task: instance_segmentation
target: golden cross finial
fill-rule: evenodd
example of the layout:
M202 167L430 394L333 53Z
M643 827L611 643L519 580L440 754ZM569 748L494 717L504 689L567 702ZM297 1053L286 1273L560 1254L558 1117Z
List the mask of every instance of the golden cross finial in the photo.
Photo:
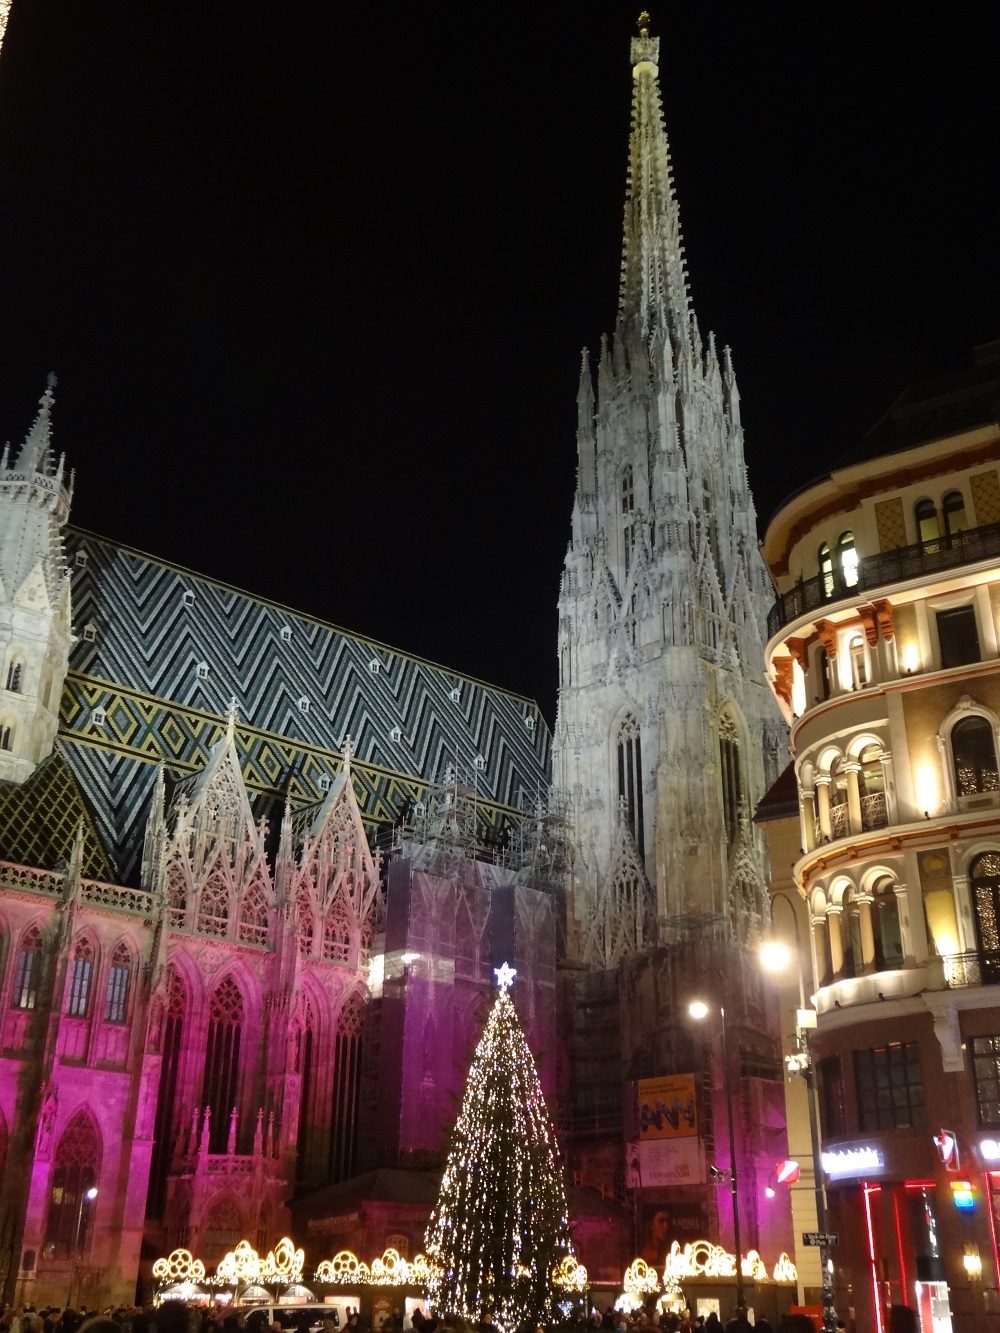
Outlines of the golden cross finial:
M643 9L638 16L637 25L640 35L644 37L648 36L648 28L651 20L649 12Z

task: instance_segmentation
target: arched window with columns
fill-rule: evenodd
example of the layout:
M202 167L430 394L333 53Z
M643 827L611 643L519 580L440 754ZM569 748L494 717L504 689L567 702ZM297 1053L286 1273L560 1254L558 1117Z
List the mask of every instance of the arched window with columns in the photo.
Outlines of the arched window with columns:
M13 1008L24 1010L33 1010L37 1006L42 976L43 960L43 938L41 930L36 926L31 926L22 934L16 960L16 967L11 997L11 1004Z
M894 879L884 875L873 884L872 921L875 950L875 961L877 970L893 970L903 967L904 957L900 919Z
M882 760L882 747L875 742L864 746L859 755L860 770L859 779L859 788L861 812L861 827L864 831L887 826L888 822L885 776Z
M623 803L628 825L640 854L644 854L644 834L641 736L638 722L632 713L627 713L618 730L616 752L619 801Z
M87 936L82 936L74 946L69 978L69 988L66 1011L70 1016L85 1017L89 1014L92 982L94 973L96 952L93 941Z
M127 1022L129 992L132 964L132 955L127 945L123 941L118 944L113 952L108 972L104 1020L110 1023L119 1024Z
M985 793L997 792L1000 788L993 722L978 713L958 720L951 729L950 738L956 796L960 798Z
M81 1109L71 1119L60 1138L54 1157L45 1234L45 1249L55 1259L84 1258L89 1250L97 1198L97 1185L100 1173L101 1151L100 1135L95 1121L87 1110Z
M241 1039L244 1016L244 1002L239 987L230 975L220 982L211 998L201 1101L211 1111L210 1134L210 1151L217 1153L226 1151L231 1113L239 1103Z

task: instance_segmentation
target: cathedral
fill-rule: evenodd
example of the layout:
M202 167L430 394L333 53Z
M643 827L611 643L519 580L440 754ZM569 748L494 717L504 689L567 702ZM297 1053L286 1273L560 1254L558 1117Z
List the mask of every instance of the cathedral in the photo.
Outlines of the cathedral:
M292 1227L312 1264L346 1245L365 1255L419 1250L457 1102L500 961L518 968L513 994L553 1110L570 1177L570 1208L577 1248L594 1281L614 1290L635 1253L660 1263L670 1242L704 1238L759 1251L769 1263L792 1246L787 1204L759 1205L776 1160L785 1155L784 1100L773 1002L746 953L766 920L766 860L751 814L781 767L785 733L761 667L769 581L758 551L732 354L701 335L689 292L659 87L658 45L644 18L631 46L632 104L618 321L579 376L577 481L558 605L559 704L553 736L534 702L72 526L72 477L57 450L52 383L21 446L0 460L0 1268L8 1299L128 1302L156 1256L184 1244L211 1265L243 1235L264 1249ZM667 1083L687 1091L683 1117L651 1131L642 1102ZM709 1001L707 1025L687 1017L692 998Z

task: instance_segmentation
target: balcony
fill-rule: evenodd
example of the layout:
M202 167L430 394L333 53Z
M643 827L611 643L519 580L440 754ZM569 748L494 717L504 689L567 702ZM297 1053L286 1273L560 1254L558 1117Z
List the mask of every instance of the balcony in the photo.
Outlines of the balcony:
M973 951L946 955L942 957L946 982L949 988L961 988L970 986L991 985L1000 983L1000 951L977 952Z
M786 625L803 615L834 603L895 584L987 560L1000 558L1000 522L862 558L859 562L857 585L847 587L837 572L802 581L780 597L769 612L767 626L768 638L773 637Z

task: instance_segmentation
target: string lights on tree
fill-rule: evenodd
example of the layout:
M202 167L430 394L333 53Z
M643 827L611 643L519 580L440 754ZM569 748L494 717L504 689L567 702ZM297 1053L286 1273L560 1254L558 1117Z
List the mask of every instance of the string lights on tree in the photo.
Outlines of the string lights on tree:
M499 991L472 1061L437 1200L426 1234L425 1244L430 1270L428 1297L434 1309L476 1320L490 1314L501 1333L510 1333L522 1323L548 1323L553 1317L555 1299L568 1291L562 1278L571 1268L578 1275L584 1271L564 1262L572 1255L563 1177L552 1129L534 1063L509 992L516 972L506 964L496 970Z

